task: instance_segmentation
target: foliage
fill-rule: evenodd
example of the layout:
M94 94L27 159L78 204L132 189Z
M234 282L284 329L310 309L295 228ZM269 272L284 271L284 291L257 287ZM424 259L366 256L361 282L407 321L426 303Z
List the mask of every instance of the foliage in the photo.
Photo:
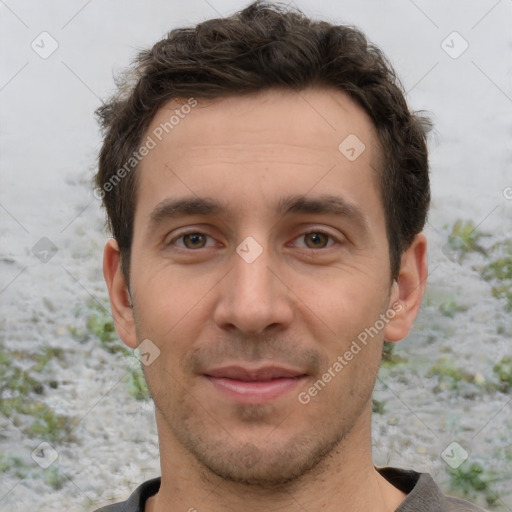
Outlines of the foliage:
M43 395L44 387L42 383L29 373L35 371L40 371L59 350L45 348L42 353L27 358L35 360L35 364L28 370L23 369L13 363L11 354L5 351L4 347L0 344L0 414L8 418L24 432L31 437L37 437L52 442L59 440L67 436L70 432L69 418L55 413L50 407L34 397L34 395ZM30 417L24 421L22 417Z
M430 377L438 376L438 384L435 389L435 391L439 391L442 389L447 389L454 390L458 389L461 382L475 382L475 376L456 367L451 359L446 357L438 359L437 363L431 367L425 376Z
M512 249L508 248L508 255L500 256L495 260L481 268L480 271L483 278L493 284L492 292L494 297L507 299L507 310L512 312Z
M150 394L148 389L146 383L142 370L140 368L136 368L128 367L128 372L125 377L125 381L127 385L128 392L138 401L146 401L150 399Z
M120 353L126 355L130 354L128 350L120 341L117 335L112 317L109 310L98 302L91 299L88 304L89 312L86 325L89 332L91 333L100 340L101 346L111 354Z
M492 489L492 483L497 479L495 473L485 471L480 464L476 463L468 464L464 463L456 469L450 469L450 476L452 492L462 493L463 498L475 499L478 493L483 493L488 506L494 506L499 498L498 494Z
M401 356L394 353L395 351L396 344L391 342L384 342L383 348L382 361L382 366L387 367L393 366L397 364L402 363L407 361L407 359Z
M35 402L28 406L25 412L31 415L35 419L27 431L28 434L39 439L45 440L51 443L61 442L64 437L68 438L71 432L72 425L70 419L65 416L57 414L53 409L40 402Z
M459 304L453 299L440 303L439 310L443 316L447 316L448 317L453 318L457 312L462 312L467 310L467 307Z
M501 361L494 365L493 371L498 378L498 389L506 393L512 390L512 358L508 357L504 357Z
M45 471L44 475L44 479L45 483L53 488L53 489L58 490L62 488L67 480L67 478L63 475L58 467L55 466Z
M43 351L35 356L35 364L31 369L36 372L41 372L52 359L57 358L57 359L62 357L64 352L61 348L57 348L47 345L43 347Z
M372 412L378 414L384 414L385 412L385 402L374 399L372 399Z
M457 255L460 264L466 255L471 252L478 252L486 256L488 252L479 244L482 238L490 236L489 234L479 231L471 220L463 222L463 221L459 219L454 224L448 237L447 246L449 250Z
M17 478L24 478L27 474L27 465L18 457L0 454L0 473L6 473L10 472L14 470L14 473Z

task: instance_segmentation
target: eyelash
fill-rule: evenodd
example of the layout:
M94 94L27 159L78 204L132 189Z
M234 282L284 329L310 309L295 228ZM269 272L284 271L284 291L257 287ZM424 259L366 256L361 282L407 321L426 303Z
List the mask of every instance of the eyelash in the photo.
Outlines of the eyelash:
M327 236L332 243L324 247L316 249L312 248L304 247L302 248L311 251L324 251L331 247L337 243L341 243L338 239L331 234L323 230L319 229L313 229L305 232L295 238L294 240L298 238L303 237L309 234L319 234ZM182 233L165 244L166 246L170 246L174 245L176 241L181 239L188 235L196 234L205 236L214 239L211 236L203 232L196 230L191 230L186 232ZM192 249L185 247L180 246L176 246L178 250L191 251L197 251L208 247L201 247L197 249Z

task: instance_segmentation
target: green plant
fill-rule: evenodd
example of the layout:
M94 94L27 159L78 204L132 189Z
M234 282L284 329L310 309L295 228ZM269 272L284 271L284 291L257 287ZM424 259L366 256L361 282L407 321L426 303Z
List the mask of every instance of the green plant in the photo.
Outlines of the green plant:
M453 299L444 302L439 306L439 310L443 315L448 317L453 318L457 312L462 312L467 310L467 307L459 304Z
M512 358L506 357L499 362L494 365L493 371L496 375L498 379L498 389L506 393L512 390Z
M451 487L453 492L462 493L462 497L471 499L475 499L479 493L483 493L487 503L487 505L491 506L495 505L499 497L497 493L492 488L492 483L498 479L495 472L485 471L480 464L476 463L469 464L464 463L457 468L449 470L450 474Z
M91 299L88 304L89 313L88 313L86 326L89 332L99 339L102 347L111 354L120 353L127 356L129 353L128 349L121 343L117 335L112 317L108 309L97 302Z
M458 255L459 264L469 252L478 252L487 256L487 252L479 243L482 238L490 236L489 234L479 231L471 220L464 222L460 219L455 222L449 235L447 244L449 249Z
M385 412L385 402L374 399L372 399L372 412L378 414L384 414Z
M32 376L27 370L21 368L13 363L13 353L6 352L4 347L0 344L0 414L7 417L30 437L37 437L54 443L70 433L70 418L58 414L47 405L35 399L34 395L42 395L44 391L43 384ZM62 354L62 350L46 346L42 352L35 355L27 355L26 359L36 361L29 371L41 371L51 358Z
M384 342L383 348L382 359L382 365L385 367L389 367L407 361L407 359L401 356L394 353L395 351L396 344L391 342Z
M512 283L510 284L495 286L493 286L492 291L493 296L497 298L502 298L506 299L507 303L505 307L508 312L512 311Z
M91 300L88 304L89 313L87 317L87 330L99 339L102 347L110 353L133 357L132 352L122 344L117 335L112 317L109 311L100 304L95 301ZM124 378L128 392L137 400L143 401L151 398L140 366L127 366L127 373Z
M13 364L8 354L4 352L0 346L0 387L1 391L0 400L0 414L11 418L15 412L22 412L27 402L27 397L32 393L41 394L43 390L42 384L31 376L28 372Z
M61 358L64 352L61 348L56 348L46 345L41 352L34 357L35 361L35 365L31 369L36 372L41 372L51 359L56 358Z
M23 413L31 415L34 420L30 426L26 431L31 437L35 437L53 443L61 441L65 438L69 439L69 437L72 427L70 418L56 413L53 409L40 402L30 403Z
M0 348L0 380L1 388L3 391L2 395L9 393L10 396L21 395L26 395L32 391L39 393L42 391L42 386L40 382L35 379L26 371L17 366L12 363L11 357Z
M142 370L139 368L135 368L129 367L128 372L124 378L127 385L128 392L138 401L146 401L150 399L150 394L148 389L146 383Z
M498 259L492 262L482 269L482 274L487 280L493 279L502 280L512 280L512 256L505 256Z
M512 311L512 255L506 255L499 258L485 266L480 268L481 275L486 280L493 283L492 293L495 298L505 298L507 301L507 310Z
M52 487L53 489L58 490L62 488L67 480L67 478L63 475L58 467L55 466L45 471L44 475L44 479L45 483Z
M0 454L0 473L6 473L10 472L14 470L14 473L17 478L24 478L27 474L27 465L18 457L7 455Z
M462 381L471 382L475 382L475 375L457 368L451 359L446 357L438 359L437 363L430 368L425 377L431 377L438 376L438 384L434 390L439 391L442 389L458 389L460 384Z

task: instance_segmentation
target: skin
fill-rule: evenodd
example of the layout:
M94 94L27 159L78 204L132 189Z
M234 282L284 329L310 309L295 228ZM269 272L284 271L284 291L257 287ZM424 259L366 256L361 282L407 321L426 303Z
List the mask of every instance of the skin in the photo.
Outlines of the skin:
M129 288L123 277L117 242L109 239L104 251L104 271L116 327L125 344L133 348L147 338L160 349L160 356L143 369L155 403L161 455L162 483L159 493L148 500L146 511L190 510L207 511L251 510L312 511L359 510L394 511L406 496L377 473L371 458L371 396L380 362L383 340L398 341L408 334L420 306L427 273L425 236L419 233L403 256L398 280L391 279L384 213L378 186L380 152L374 127L365 112L343 92L314 88L298 93L272 90L248 96L202 101L144 158L138 169L138 184ZM299 370L305 375L292 389L263 403L242 403L221 392L203 373L228 364L282 366ZM325 194L336 195L360 211L360 220L341 214L296 212L280 215L274 208L279 199L299 195L317 199ZM299 403L298 394L306 391L345 353L363 330L371 326L394 305L400 311L306 404ZM217 214L196 214L164 219L155 226L150 220L151 212L165 200L192 196L219 200L228 209ZM349 134L356 134L366 149L351 162L337 148ZM249 264L235 250L248 235L255 239L263 252ZM165 122L177 104L171 102L159 110L146 134ZM186 232L199 233L198 237L181 237Z

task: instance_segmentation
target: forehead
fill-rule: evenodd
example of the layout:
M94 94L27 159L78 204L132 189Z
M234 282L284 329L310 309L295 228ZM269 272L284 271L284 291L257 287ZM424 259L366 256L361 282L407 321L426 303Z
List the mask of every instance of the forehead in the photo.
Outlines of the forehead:
M156 142L173 143L175 151L184 143L190 147L190 136L194 137L194 145L213 145L222 146L227 142L232 145L237 143L248 144L251 136L258 137L254 142L273 144L281 142L297 146L297 151L304 155L312 150L337 149L340 143L350 135L355 135L364 143L369 154L376 160L379 156L378 139L372 122L364 110L344 92L328 88L311 88L299 91L272 89L242 96L230 96L212 100L185 98L170 101L159 109L153 119L147 133L155 138Z
M357 192L354 201L377 195L380 152L376 131L367 114L347 94L331 89L309 89L298 92L285 90L270 90L251 95L227 97L213 100L185 99L169 101L158 111L144 137L153 139L154 147L140 163L138 170L137 212L141 206L143 215L147 217L149 205L156 205L170 195L206 195L207 190L227 203L245 194L260 192L266 203L272 202L274 193L304 194L316 188L324 193L330 192L342 182ZM245 207L247 202L240 202L240 207Z

